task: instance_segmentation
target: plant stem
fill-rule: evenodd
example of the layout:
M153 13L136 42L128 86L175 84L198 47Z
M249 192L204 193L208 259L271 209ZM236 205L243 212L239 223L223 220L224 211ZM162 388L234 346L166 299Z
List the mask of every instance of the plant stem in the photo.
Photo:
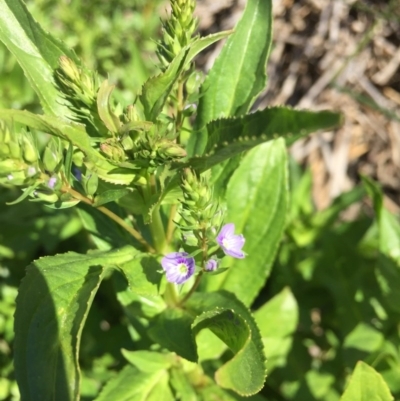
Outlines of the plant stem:
M166 240L168 244L171 242L175 227L174 219L176 214L177 209L177 205L175 204L173 204L170 209L169 219L168 223L166 236Z
M164 299L165 301L168 306L174 307L179 304L178 297L176 289L175 284L167 282L166 289L165 288Z
M152 213L152 220L150 224L150 229L152 236L154 245L158 253L163 254L166 247L167 242L164 227L161 216L160 209L157 205L154 209Z
M192 287L182 300L177 304L180 306L181 306L188 300L198 287L201 281L201 279L203 274L202 270L198 275Z
M110 210L103 206L97 207L93 205L93 201L75 190L73 188L64 186L61 191L68 193L73 196L77 200L81 201L84 203L96 208L98 210L109 217L111 219L123 228L130 234L151 253L156 253L156 251L142 236L139 232L132 227L127 224L123 219Z

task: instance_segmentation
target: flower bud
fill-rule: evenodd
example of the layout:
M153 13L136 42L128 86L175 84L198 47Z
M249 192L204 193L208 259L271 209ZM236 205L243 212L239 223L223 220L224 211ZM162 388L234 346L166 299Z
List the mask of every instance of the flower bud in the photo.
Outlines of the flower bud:
M159 152L161 156L164 155L168 158L182 158L187 156L187 154L185 150L177 144L169 141L164 141L159 145L161 145L159 148Z
M51 138L44 151L42 159L45 170L51 173L52 173L57 170L56 169L60 161L61 159L62 161L61 151L59 148L59 143L58 139Z
M188 78L185 85L187 93L190 94L197 92L201 84L204 79L204 74L198 71L193 71Z
M105 142L100 145L100 147L101 151L107 156L111 159L115 161L121 161L125 160L125 153L123 149L117 144L115 143Z
M10 151L9 146L5 143L0 142L0 157L9 157L10 153Z
M24 164L18 160L11 159L7 159L5 160L1 160L0 163L0 175L6 175L11 174L15 172L23 170L24 166Z
M96 173L92 172L86 177L82 176L82 182L84 186L85 191L87 195L92 196L96 193L98 186L98 177Z
M23 136L21 141L22 141L23 156L25 161L28 163L33 163L37 161L38 160L38 156L37 151L32 142L25 136Z
M10 154L12 158L16 159L20 159L22 155L21 153L21 149L19 143L11 140L8 144L10 150Z
M80 73L79 69L76 65L73 60L64 55L62 55L59 59L59 63L60 67L62 70L67 76L69 78L74 82L79 82L80 80Z

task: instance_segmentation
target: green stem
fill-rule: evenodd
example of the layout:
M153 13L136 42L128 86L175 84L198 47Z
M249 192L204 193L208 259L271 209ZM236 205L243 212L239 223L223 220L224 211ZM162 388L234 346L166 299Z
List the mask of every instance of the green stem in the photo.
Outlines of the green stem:
M171 206L168 224L167 228L166 239L168 244L170 244L174 233L175 228L175 224L174 220L177 210L177 206L178 205L174 204Z
M182 306L192 295L198 287L201 281L201 280L203 273L202 271L201 271L196 278L196 279L192 287L182 300L177 304L180 306Z
M178 296L175 284L173 283L169 283L168 281L164 294L164 299L167 305L171 307L176 307L179 303Z
M167 243L164 227L161 216L160 209L157 205L154 209L152 213L152 220L150 224L150 230L152 235L153 241L154 246L158 253L163 254L165 250Z

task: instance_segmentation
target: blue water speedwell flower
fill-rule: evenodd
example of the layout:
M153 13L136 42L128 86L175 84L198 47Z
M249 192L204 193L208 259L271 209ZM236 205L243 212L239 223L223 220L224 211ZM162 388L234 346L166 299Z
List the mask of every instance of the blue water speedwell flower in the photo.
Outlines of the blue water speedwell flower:
M235 226L232 222L223 226L220 232L216 238L217 242L221 247L226 255L232 256L232 257L241 259L245 257L245 253L241 250L245 242L245 239L242 234L238 235L234 235Z
M168 254L161 260L161 264L166 274L167 281L178 284L181 284L185 282L194 274L195 270L195 260L188 253L184 252L173 252Z
M218 266L218 261L214 259L210 259L206 262L205 266L205 270L208 271L213 271L217 270Z

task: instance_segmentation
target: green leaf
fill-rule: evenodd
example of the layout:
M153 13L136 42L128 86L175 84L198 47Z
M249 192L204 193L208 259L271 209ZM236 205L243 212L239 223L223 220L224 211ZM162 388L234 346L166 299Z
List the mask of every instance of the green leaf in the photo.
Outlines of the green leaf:
M296 300L289 288L284 288L282 291L266 303L253 314L255 318L260 331L266 354L268 358L267 365L268 371L277 366L285 367L286 361L286 357L291 347L293 339L292 335L295 331L298 323L299 315L299 309Z
M109 381L95 400L96 401L159 401L162 393L162 399L166 401L173 401L174 399L168 385L168 372L163 369L158 369L151 372L143 371L133 366L126 366L123 370L119 372L117 376Z
M343 347L346 348L352 348L360 350L366 352L371 353L380 349L384 341L384 337L382 333L371 326L364 323L365 322L361 322L345 337Z
M285 138L287 145L294 143L299 138L307 135L312 132L323 129L331 129L341 124L343 118L340 114L327 111L314 112L301 110L295 110L282 105L278 107L273 107L238 118L230 118L213 121L207 125L208 139L204 156L189 158L189 164L193 167L204 171L214 166L262 143L280 137Z
M98 249L103 250L109 250L113 248L121 247L127 244L135 243L133 237L108 217L95 208L82 203L81 202L77 208L77 211L84 228L88 233Z
M192 335L191 326L194 320L194 316L183 310L172 308L166 309L151 322L150 328L148 333L152 339L163 347L172 352L175 352L182 357L193 362L197 362L197 352L195 343Z
M175 357L171 354L162 354L158 352L152 351L140 350L142 351L130 351L123 349L121 351L124 357L133 365L143 372L148 372L150 373L158 370L167 369L171 367L174 362Z
M233 293L243 302L249 306L254 300L269 274L275 257L276 252L284 231L286 220L288 196L288 178L286 148L283 140L280 139L260 145L252 150L245 156L229 182L226 195L228 211L225 221L235 223L236 233L243 233L246 240L244 250L247 254L246 258L242 260L235 259L227 273L210 278L206 277L204 290L209 291L224 289Z
M54 71L58 66L59 57L63 54L76 61L75 54L41 28L33 18L21 0L2 0L0 3L0 39L14 55L16 57L31 85L38 95L44 110L48 114L64 116L70 116L70 111L64 104L64 100L59 92L56 88L53 77Z
M341 401L390 401L394 399L390 393L388 386L384 381L381 375L365 363L360 360L357 364L349 383L349 384L340 400Z
M202 86L197 118L195 126L199 130L212 120L223 117L243 115L248 111L256 97L264 89L266 82L266 76L265 72L267 59L270 51L272 36L272 8L270 0L249 0L241 19L235 28L235 32L230 36ZM189 155L201 154L206 140L204 131L192 134L189 146Z
M223 39L232 34L232 29L227 31L223 31L213 34L211 34L205 37L198 38L193 42L189 46L189 51L186 60L185 65L191 62L200 52L219 40Z
M139 98L143 106L146 119L153 122L155 121L162 110L172 88L177 79L178 79L181 72L185 65L189 49L185 47L180 53L171 63L165 72L161 73L158 75L149 79L142 87L142 93Z
M383 206L383 195L381 187L369 177L363 176L362 179L366 189L373 202L379 228L379 247L381 252L396 262L400 267L400 221Z
M139 253L136 258L131 260L127 263L119 265L119 268L127 278L130 289L136 294L150 296L158 296L161 291L162 293L161 284L163 276L159 271L160 269L160 264L157 259L144 253Z
M70 401L79 399L79 373L78 358L81 333L90 307L104 273L107 269L131 260L138 252L133 248L128 246L117 250L106 252L95 252L85 255L78 254L73 252L41 258L30 265L19 289L15 319L15 371L21 394L23 401Z
M107 203L115 201L119 199L124 196L131 194L133 190L130 188L119 188L117 189L113 189L107 190L96 196L94 200L93 206L96 207L103 205Z
M188 372L188 374L181 368L173 368L170 372L170 384L174 390L176 395L176 399L187 401L198 401L197 395L195 390L195 386L191 382L188 376L193 372ZM201 380L204 381L204 379L202 376Z
M114 88L114 85L109 85L108 80L104 80L101 85L98 91L97 98L97 107L100 118L109 131L115 134L119 132L120 126L120 122L118 117L116 116L111 108L111 94Z
M196 313L202 312L194 321L192 327L194 336L202 329L209 329L228 346L234 356L215 372L215 380L221 387L230 389L245 397L259 392L263 386L266 374L264 351L259 331L254 319L250 312L234 295L224 291L210 293L194 293L186 305L190 310Z

